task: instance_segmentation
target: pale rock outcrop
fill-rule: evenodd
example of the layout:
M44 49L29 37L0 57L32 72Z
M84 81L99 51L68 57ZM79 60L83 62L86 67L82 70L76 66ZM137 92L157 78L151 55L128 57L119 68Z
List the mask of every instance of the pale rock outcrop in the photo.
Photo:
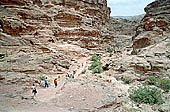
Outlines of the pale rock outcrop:
M162 76L166 76L170 77L170 73L169 71L170 67L169 63L169 54L170 46L169 48L170 40L170 27L169 29L170 21L170 8L169 10L170 4L170 0L157 0L153 2L146 6L145 10L146 14L142 20L141 24L137 27L136 34L137 35L133 37L133 49L132 54L136 54L139 56L143 57L149 64L149 69L143 66L147 65L144 63L142 63L143 65L136 66L136 68L140 68L141 69L137 69L142 73L144 72L149 75L154 74Z
M134 39L134 44L133 46L135 49L142 48L152 45L159 42L165 38L165 36L163 36L167 33L170 33L170 26L169 28L170 22L170 8L169 10L170 4L170 0L157 0L147 5L147 7L145 9L146 14L144 18L143 18L141 23L138 27L136 31L136 36L132 39Z

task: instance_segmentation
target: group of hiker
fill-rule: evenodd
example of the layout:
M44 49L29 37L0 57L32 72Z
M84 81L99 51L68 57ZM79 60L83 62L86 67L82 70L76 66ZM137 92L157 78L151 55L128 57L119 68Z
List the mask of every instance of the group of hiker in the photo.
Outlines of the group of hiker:
M35 86L35 84L32 85L32 90L33 96L36 96L37 92L37 90ZM67 72L66 77L66 79L70 78L74 78L74 76L76 73L76 71L73 71L73 74L68 74ZM47 76L44 80L44 88L48 88L49 86L48 80ZM55 78L54 81L55 89L57 87L58 83L57 82L57 78Z
M37 92L37 90L35 86L35 84L32 85L32 90L33 96L36 96ZM47 88L49 87L49 85L47 77L44 79L44 87ZM54 81L55 89L57 86L57 78L55 78Z
M70 78L74 78L74 76L76 72L77 71L73 71L73 74L71 74L67 73L66 75L66 79Z
M49 87L47 76L44 81L44 87L47 88ZM55 89L57 86L57 78L55 78L54 81Z

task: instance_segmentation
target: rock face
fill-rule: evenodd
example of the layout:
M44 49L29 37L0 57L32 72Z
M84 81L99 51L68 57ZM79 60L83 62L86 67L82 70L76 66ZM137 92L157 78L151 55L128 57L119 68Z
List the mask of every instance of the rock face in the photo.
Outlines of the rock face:
M112 17L110 18L110 22L109 26L110 24L109 30L113 31L115 34L122 35L134 36L136 32L135 31L140 22L143 17L143 15L140 15L136 16L131 16L127 17L129 16L121 17L122 16L118 17Z
M170 0L156 0L156 1L148 5L145 9L146 14L141 23L138 27L136 31L136 35L134 39L134 46L136 49L141 48L143 48L154 44L159 42L163 39L162 36L167 33L170 33L170 26L169 28L170 22L170 8L169 10L170 4ZM141 43L143 44L140 44Z
M136 62L135 66L135 69L138 69L136 70L141 72L139 73L149 74L168 75L166 76L170 77L170 67L169 62L170 40L170 12L170 0L157 0L152 3L151 3L145 8L146 14L141 23L138 27L136 31L136 36L133 37L133 49L132 54L137 54L137 56L144 58L145 61L141 62L138 65Z
M18 0L0 0L0 6L1 11L0 14L0 21L1 31L6 34L14 36L19 36L25 40L24 35L30 35L29 40L36 40L31 43L35 44L39 42L47 43L56 41L56 39L68 41L81 46L82 47L94 47L100 44L101 42L99 38L102 34L100 33L100 29L102 29L104 25L108 22L110 15L110 8L107 7L107 1L105 0L56 0ZM14 44L22 44L17 42ZM9 43L2 43L3 44L11 44ZM1 35L1 38L6 39L2 37ZM10 43L13 44L15 43Z
M150 75L152 75L161 78L166 77L164 78L169 78L170 76L170 57L169 59L170 51L170 19L170 0L157 0L145 7L146 14L140 23L137 27L135 36L133 36L132 40L132 44L130 39L126 38L119 38L123 44L120 48L126 48L119 51L123 51L122 52L112 56L112 58L110 64L111 65L113 70L116 71L118 76L114 75L119 78L118 79L122 76L129 76L137 80L143 80ZM127 44L124 41L122 40L126 40ZM119 46L122 44L118 44ZM131 47L127 46L132 46L132 49Z
M5 83L10 83L10 80L15 80L15 78L22 79L22 77L27 75L33 77L38 77L44 74L49 75L64 74L68 69L73 61L71 62L72 57L80 55L85 55L89 52L82 48L100 48L100 44L101 45L108 42L110 38L103 39L102 36L101 29L103 29L105 24L107 24L109 20L110 10L107 6L106 0L42 0L1 0L0 3L0 64L0 72L1 80L7 79ZM16 83L20 81L17 80L11 83ZM12 76L9 78L10 74ZM23 82L21 79L21 83Z

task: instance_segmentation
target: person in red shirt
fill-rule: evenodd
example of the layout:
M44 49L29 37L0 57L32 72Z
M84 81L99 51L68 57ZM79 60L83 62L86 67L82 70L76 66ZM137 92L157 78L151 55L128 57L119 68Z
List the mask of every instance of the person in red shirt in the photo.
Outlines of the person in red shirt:
M57 79L54 80L55 88L57 87Z

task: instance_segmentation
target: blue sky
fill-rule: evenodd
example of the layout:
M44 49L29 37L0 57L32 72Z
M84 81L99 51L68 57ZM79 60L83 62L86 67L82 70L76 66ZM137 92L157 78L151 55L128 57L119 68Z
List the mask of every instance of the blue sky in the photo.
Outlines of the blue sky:
M145 13L144 11L144 7L148 6L146 5L154 1L156 0L107 0L108 5L111 9L111 16L131 16L143 14Z

